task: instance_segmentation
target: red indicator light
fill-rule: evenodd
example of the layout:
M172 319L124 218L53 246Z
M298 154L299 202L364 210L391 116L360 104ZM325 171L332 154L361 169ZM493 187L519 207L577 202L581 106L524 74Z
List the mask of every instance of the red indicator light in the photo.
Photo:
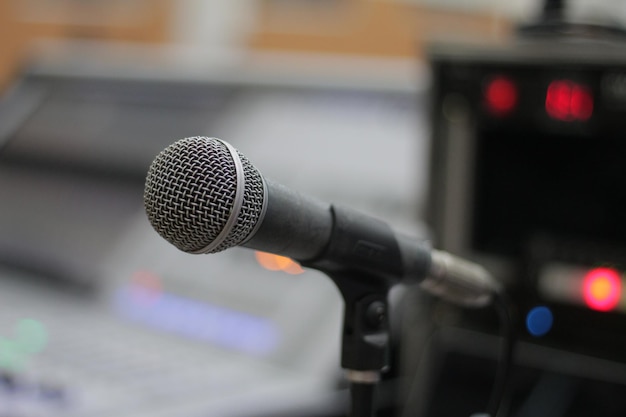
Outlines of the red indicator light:
M517 104L518 94L516 85L509 79L505 77L498 77L491 80L487 85L484 91L486 101L486 105L489 111L494 115L501 116L511 112Z
M583 282L583 297L586 304L592 309L600 311L609 311L614 309L617 305L621 296L621 289L622 283L619 274L616 270L609 268L596 268L589 271L585 276Z
M558 81L553 81L548 87L546 95L545 107L547 112L552 118L563 121L585 121L589 119L593 112L593 97L589 89L582 85L566 80L560 80Z

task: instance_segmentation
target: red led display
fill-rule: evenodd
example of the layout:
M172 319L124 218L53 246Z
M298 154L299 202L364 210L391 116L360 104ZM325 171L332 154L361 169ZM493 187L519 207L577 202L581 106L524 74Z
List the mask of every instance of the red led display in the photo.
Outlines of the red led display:
M563 121L585 121L589 119L593 112L593 97L590 90L586 86L567 80L558 80L550 83L547 90L545 104L545 109L549 116L555 119Z
M517 86L508 78L500 76L490 80L484 91L484 95L487 109L494 115L501 116L508 114L516 107L518 96Z

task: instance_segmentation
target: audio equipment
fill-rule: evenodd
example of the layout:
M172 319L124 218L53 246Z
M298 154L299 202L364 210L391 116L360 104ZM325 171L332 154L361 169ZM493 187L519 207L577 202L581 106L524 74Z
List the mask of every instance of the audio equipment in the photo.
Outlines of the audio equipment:
M572 263L588 261L573 253L595 252L594 247L620 248L626 246L626 214L621 208L626 198L626 172L621 167L626 148L621 132L626 128L626 56L621 42L570 40L559 41L525 41L494 47L456 47L452 45L434 45L430 54L433 70L431 167L428 221L432 228L434 240L440 247L482 262L490 271L514 286L527 279L522 269L535 246L548 244L571 248Z
M427 219L435 246L478 262L499 278L513 299L518 320L514 331L518 339L507 394L511 414L523 415L541 414L544 406L574 416L591 414L613 417L624 413L626 385L622 372L626 358L623 351L625 319L623 305L626 235L626 172L622 168L626 147L622 137L626 127L626 57L623 38L609 37L587 38L554 34L550 37L523 37L498 45L434 44L429 53L433 79L431 99L431 151ZM407 402L408 413L421 416L437 414L466 415L476 410L488 393L498 359L493 317L458 310L435 303L414 307L411 314L421 325L406 329L407 372L416 374ZM426 368L409 358L419 352L422 363L437 364ZM465 378L473 378L474 384L454 385ZM449 397L464 398L453 404L444 402Z

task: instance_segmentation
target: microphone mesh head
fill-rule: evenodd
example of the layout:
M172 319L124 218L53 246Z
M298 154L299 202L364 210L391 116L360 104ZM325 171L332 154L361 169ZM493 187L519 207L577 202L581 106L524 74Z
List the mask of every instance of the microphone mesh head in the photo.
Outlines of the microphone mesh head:
M257 225L263 212L264 196L264 181L257 169L240 153L232 148L239 156L243 170L239 169L228 146L218 139L203 137L192 137L177 141L161 152L155 159L150 167L147 175L144 193L144 205L149 220L155 230L163 237L182 251L194 253L216 253L244 242ZM242 174L244 178L243 203L234 223L227 224L235 208L238 183ZM214 246L219 235L221 242Z

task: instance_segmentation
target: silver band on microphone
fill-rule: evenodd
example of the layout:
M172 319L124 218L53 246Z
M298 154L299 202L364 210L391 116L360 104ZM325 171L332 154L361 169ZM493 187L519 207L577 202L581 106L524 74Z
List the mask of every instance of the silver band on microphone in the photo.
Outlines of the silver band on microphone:
M363 371L347 369L346 372L346 379L353 383L366 384L374 384L378 383L381 379L381 375L380 371Z
M212 138L223 144L229 152L235 165L236 179L236 183L235 194L232 209L224 227L215 239L207 246L199 250L190 252L196 254L208 253L217 248L228 237L235 225L239 217L243 205L245 188L245 176L242 162L236 149L231 145L229 143L217 138Z

